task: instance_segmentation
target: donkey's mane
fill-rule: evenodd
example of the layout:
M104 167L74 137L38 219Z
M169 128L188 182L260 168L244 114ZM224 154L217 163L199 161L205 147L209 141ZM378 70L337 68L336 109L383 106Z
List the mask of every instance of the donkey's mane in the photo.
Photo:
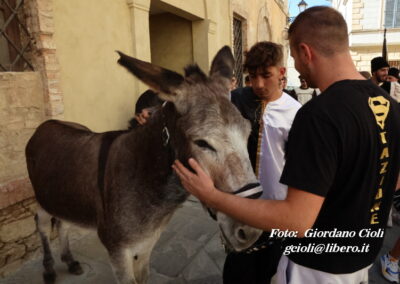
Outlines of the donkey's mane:
M205 73L201 70L197 64L189 64L191 65L187 65L184 69L185 73L185 77L190 79L195 82L203 82L207 81L207 77Z

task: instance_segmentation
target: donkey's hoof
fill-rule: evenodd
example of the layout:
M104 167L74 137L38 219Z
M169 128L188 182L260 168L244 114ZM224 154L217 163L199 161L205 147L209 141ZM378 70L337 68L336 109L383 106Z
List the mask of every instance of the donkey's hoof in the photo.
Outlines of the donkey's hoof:
M44 272L43 275L44 283L47 284L54 284L56 279L56 273L54 272Z
M73 261L68 267L68 271L72 274L76 275L80 275L84 272L79 262L77 261Z

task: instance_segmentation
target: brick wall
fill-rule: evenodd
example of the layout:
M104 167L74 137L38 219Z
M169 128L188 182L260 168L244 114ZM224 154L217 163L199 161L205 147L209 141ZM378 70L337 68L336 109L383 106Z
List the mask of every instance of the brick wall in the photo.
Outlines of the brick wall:
M31 256L39 244L35 230L33 216L36 204L32 197L33 193L27 174L24 151L27 142L36 128L45 119L45 110L41 75L37 72L23 72L19 73L1 72L0 77L0 277L17 269L24 260Z
M27 27L34 40L33 61L36 72L13 73L9 72L0 72L0 278L18 269L22 263L31 257L41 244L35 231L34 216L36 206L31 185L27 174L24 149L27 142L37 126L47 118L62 118L64 110L63 95L60 82L60 69L53 37L54 32L53 9L53 0L31 0L25 1L24 5Z
M38 249L40 245L39 237L36 232L34 220L33 216L36 209L36 203L33 197L12 205L0 211L0 277L3 277L13 272L19 268L25 260L29 259L33 254L38 253Z

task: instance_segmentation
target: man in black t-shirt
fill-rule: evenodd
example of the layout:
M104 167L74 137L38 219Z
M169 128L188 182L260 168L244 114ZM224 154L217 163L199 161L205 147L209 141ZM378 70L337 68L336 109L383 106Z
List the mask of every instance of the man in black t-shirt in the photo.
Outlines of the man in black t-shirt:
M211 207L225 213L246 224L289 237L275 277L276 283L305 283L309 284L330 283L368 283L368 269L374 261L382 245L385 228L399 171L400 159L400 111L397 104L386 92L360 75L356 69L350 55L346 22L337 10L327 7L315 6L298 15L289 28L288 33L291 51L297 70L313 88L318 87L323 93L305 104L297 114L289 134L286 156L286 162L280 181L289 186L286 200L253 200L242 198L217 190L209 177L193 159L188 160L195 173L190 172L179 161L175 161L174 167L185 188Z

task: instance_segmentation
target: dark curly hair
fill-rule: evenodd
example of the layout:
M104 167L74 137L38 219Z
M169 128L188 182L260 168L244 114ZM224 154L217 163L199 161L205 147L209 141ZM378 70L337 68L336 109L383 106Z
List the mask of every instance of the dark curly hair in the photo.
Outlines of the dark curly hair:
M282 45L271 42L263 41L257 43L251 47L251 49L245 53L245 61L244 65L245 71L250 72L255 71L261 67L266 68L272 66L283 66L283 54Z

